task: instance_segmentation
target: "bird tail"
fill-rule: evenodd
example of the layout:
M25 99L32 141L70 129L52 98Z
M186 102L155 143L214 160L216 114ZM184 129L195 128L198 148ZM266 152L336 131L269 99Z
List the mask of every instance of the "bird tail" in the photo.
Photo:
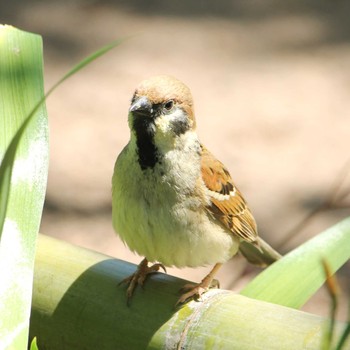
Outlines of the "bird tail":
M264 267L271 264L281 258L281 255L262 239L258 237L256 244L253 244L245 241L241 241L239 249L242 254L251 264L259 266Z

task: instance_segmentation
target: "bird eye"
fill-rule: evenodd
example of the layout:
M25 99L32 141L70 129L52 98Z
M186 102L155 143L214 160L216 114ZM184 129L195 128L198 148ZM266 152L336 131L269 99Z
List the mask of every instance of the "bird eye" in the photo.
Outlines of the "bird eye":
M164 105L164 108L168 111L169 111L173 108L174 104L174 101L172 100L167 101Z

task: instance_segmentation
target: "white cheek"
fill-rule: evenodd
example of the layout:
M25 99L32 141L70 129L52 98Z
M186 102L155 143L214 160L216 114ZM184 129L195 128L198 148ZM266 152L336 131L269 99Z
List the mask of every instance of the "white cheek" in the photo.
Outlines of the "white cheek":
M162 115L155 120L156 134L168 134L170 131L171 133L171 121L169 117L170 116Z
M173 124L179 122L185 122L187 121L187 117L183 110L181 109L176 109L175 111L168 116L171 123Z
M159 116L155 121L155 125L157 130L164 134L169 133L170 133L174 136L175 136L173 132L173 125L174 125L181 122L186 123L187 119L187 117L184 112L180 109L176 109L175 111L170 114L164 115Z
M166 115L162 115L158 117L155 121L155 126L156 130L155 135L155 142L158 148L162 151L166 151L174 147L175 142L177 137L176 133L174 131L174 125L181 122L186 123L187 121L187 117L181 109L176 109L173 113Z

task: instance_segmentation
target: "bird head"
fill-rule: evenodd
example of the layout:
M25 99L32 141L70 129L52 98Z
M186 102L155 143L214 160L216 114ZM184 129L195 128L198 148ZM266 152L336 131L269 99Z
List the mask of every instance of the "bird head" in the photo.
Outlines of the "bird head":
M129 111L129 125L132 131L138 134L146 133L155 136L157 135L169 138L173 138L195 127L195 122L193 110L193 102L190 90L184 83L170 76L164 75L155 76L141 82L134 93Z
M164 153L179 146L188 133L195 129L195 121L193 109L193 99L189 88L182 82L170 76L164 75L155 76L141 82L134 93L129 110L129 126L131 130L131 138L136 141L137 151L139 155L141 168L146 168L153 167Z

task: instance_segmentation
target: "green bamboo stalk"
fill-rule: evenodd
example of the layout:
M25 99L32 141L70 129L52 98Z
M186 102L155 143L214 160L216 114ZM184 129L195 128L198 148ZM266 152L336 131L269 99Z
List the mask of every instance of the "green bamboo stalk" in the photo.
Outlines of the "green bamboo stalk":
M322 334L328 321L320 317L282 306L252 299L222 290L212 290L203 296L202 301L189 303L179 310L173 308L179 296L178 291L187 282L162 273L155 274L149 278L144 289L137 289L130 306L126 305L125 286L118 286L119 282L135 270L135 265L41 235L39 239L36 259L30 334L31 339L36 335L39 349L61 350L66 349L109 349L192 349L287 350L310 349L317 350L321 348ZM345 325L336 324L338 334Z

